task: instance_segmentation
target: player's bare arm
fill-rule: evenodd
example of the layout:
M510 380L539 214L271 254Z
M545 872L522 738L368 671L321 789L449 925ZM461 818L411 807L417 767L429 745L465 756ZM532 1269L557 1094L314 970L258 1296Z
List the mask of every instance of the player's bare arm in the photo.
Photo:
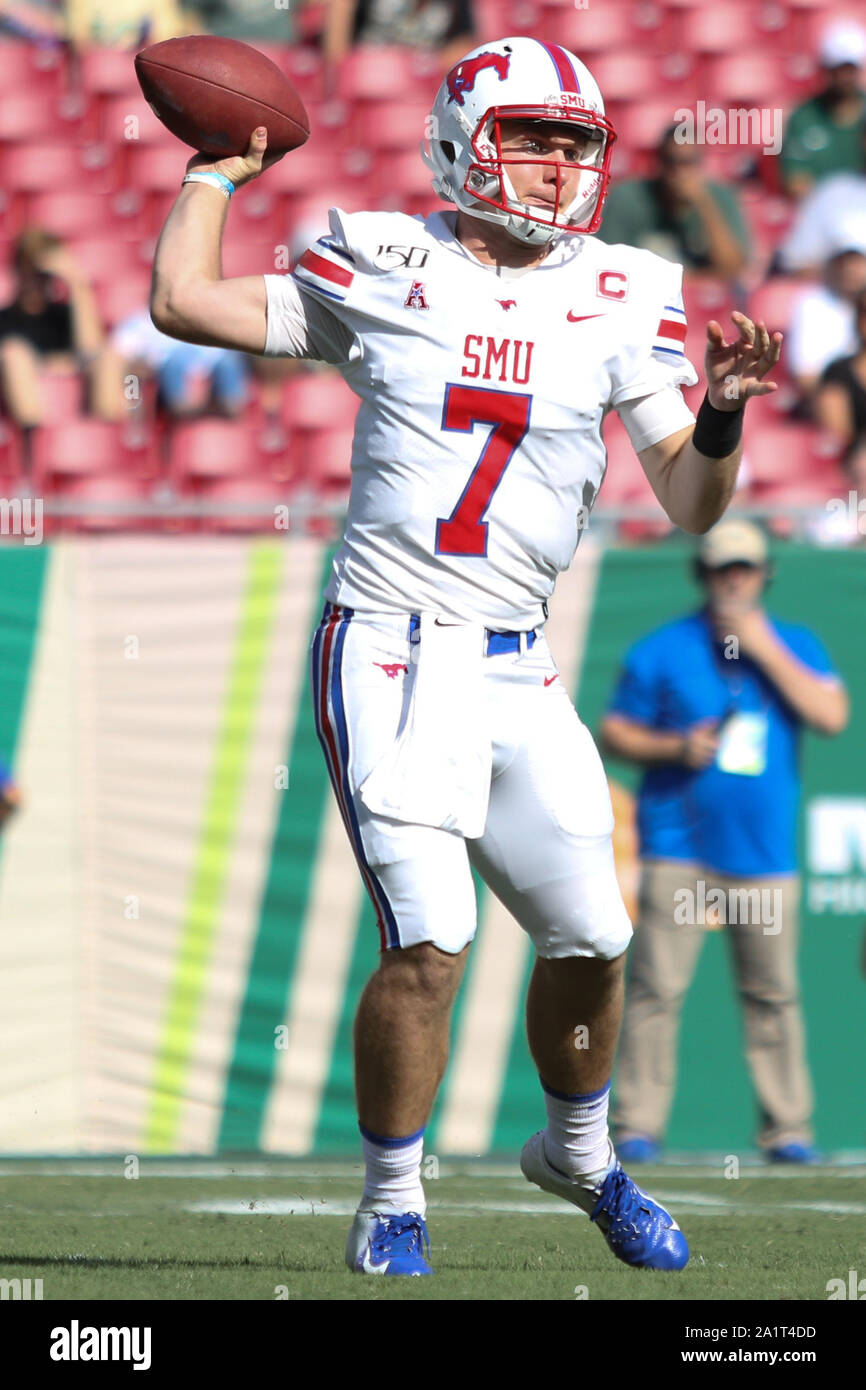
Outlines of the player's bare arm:
M190 342L263 354L267 329L267 301L263 275L222 279L220 248L230 202L217 187L202 183L183 185L165 223L156 248L153 271L150 310L154 325L167 335ZM187 171L222 173L237 188L257 177L283 155L267 155L267 131L263 127L252 133L246 154L216 161L198 153L187 164Z
M687 427L640 452L639 457L650 484L670 519L684 530L693 533L705 533L722 516L733 495L742 454L742 437L738 427L733 432L736 443L720 457L701 452L694 442L696 431L699 444L714 434L723 441L734 422L717 419L712 412L741 418L747 399L777 391L777 383L764 380L781 357L782 333L770 333L763 321L755 323L744 314L736 311L731 317L739 333L728 342L721 325L713 320L708 323L705 362L708 410L703 411L694 427Z

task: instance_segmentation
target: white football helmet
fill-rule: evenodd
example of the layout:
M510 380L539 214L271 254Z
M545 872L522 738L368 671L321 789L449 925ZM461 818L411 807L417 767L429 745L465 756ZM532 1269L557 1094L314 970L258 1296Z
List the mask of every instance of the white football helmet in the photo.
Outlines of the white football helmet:
M434 173L433 190L466 212L504 226L516 239L531 245L542 245L565 233L592 233L600 226L602 206L608 189L610 156L616 133L605 117L601 93L589 70L571 53L558 45L524 37L512 37L479 46L451 68L440 88L427 124L428 148L422 147L422 157ZM560 160L528 158L522 153L503 159L500 122L516 119L565 123L587 135L587 143L579 163L566 166ZM558 173L554 200L549 207L519 202L506 168L514 163L580 170L576 193L567 206L561 205L562 181Z

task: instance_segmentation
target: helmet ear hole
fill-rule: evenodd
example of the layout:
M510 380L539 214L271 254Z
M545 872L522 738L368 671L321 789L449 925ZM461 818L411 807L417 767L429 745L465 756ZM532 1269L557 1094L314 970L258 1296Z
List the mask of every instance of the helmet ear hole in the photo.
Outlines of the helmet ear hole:
M447 160L452 164L455 162L456 151L453 142L445 140L441 140L440 143L441 148Z

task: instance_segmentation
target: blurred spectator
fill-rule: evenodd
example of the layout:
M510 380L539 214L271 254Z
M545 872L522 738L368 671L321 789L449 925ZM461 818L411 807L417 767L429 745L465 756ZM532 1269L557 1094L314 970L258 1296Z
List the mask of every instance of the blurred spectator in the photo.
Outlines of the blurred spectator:
M846 728L849 708L845 689L819 639L807 628L778 620L763 609L762 596L770 576L766 539L761 529L743 520L722 520L701 541L696 570L707 600L701 610L673 620L638 641L630 650L601 731L608 752L645 768L638 799L641 871L639 923L630 952L626 1005L617 1072L616 1148L623 1161L655 1158L662 1142L674 1094L679 1017L711 918L728 933L744 1019L746 1052L759 1109L758 1144L772 1161L807 1162L813 1158L811 1123L812 1096L804 1046L797 976L799 886L796 833L800 789L799 744L804 727L832 736Z
M608 244L622 243L648 249L690 269L706 271L734 281L746 265L748 237L736 193L729 185L705 178L700 148L677 139L675 126L666 131L657 149L657 171L653 177L624 180L613 187L606 202L599 237Z
M23 800L21 792L14 780L11 770L4 761L0 758L0 831L5 828L6 823L11 815L21 808Z
M195 7L208 33L235 38L255 44L256 39L268 42L296 42L299 37L296 20L299 11L305 7L305 0L281 0L280 4L251 4L249 0L196 0Z
M203 26L194 8L183 7L175 0L65 0L66 36L78 46L90 44L109 47L132 48L201 31Z
M836 359L853 355L857 351L858 343L855 319L855 305L862 290L866 289L866 217L848 219L834 230L833 250L824 267L823 284L806 291L795 304L787 338L787 357L789 370L804 398L811 397L825 368Z
M0 5L0 35L42 42L61 41L65 32L65 23L63 15L63 0L4 0Z
M862 167L862 149L860 125L866 115L866 94L861 86L861 67L866 57L866 30L851 21L837 21L827 30L820 45L820 61L825 74L825 85L817 95L795 109L787 119L784 140L780 156L782 181L786 192L796 198L803 197L817 181L829 175L844 172L858 173Z
M357 44L405 45L410 47L436 50L443 68L447 69L476 45L475 23L470 0L330 0L323 38L323 49L332 88L337 67L350 50Z
M18 37L40 39L53 37L70 39L76 46L97 45L125 48L137 48L149 43L201 31L203 26L195 10L182 7L174 0L25 0L11 0L0 4L0 31Z
M0 386L8 415L24 429L40 425L46 417L44 374L81 370L87 374L90 412L104 419L118 419L123 409L120 381L102 350L104 338L93 294L69 251L55 234L34 226L22 232L14 244L13 261L17 284L13 301L0 311Z
M861 163L859 172L842 173L823 178L801 202L789 232L779 248L778 259L779 269L787 273L819 275L821 267L832 252L839 225L856 216L866 223L866 122L861 128Z
M805 528L806 538L816 544L835 547L852 546L866 546L866 437L860 437L848 450L843 461L849 484L848 496L829 497L822 512L810 519Z
M859 343L858 350L852 355L835 359L823 370L814 399L814 412L817 423L839 440L843 448L849 448L858 440L866 441L866 289L857 296L855 303L855 325Z
M149 310L145 308L118 325L111 336L109 350L121 360L123 375L133 372L156 379L158 386L158 406L176 419L189 418L210 410L228 417L238 416L247 405L247 363L244 354L221 348L181 342L160 332L152 322Z

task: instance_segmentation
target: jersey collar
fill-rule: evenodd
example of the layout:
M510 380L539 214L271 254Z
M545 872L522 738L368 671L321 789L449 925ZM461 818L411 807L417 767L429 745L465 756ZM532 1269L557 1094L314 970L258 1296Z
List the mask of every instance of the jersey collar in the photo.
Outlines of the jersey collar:
M514 267L494 267L481 262L459 241L456 235L457 210L435 211L428 216L425 223L428 233L446 249L499 278L506 279L517 279L535 270L540 271L552 266L560 265L580 254L585 238L581 236L561 236L554 243L544 262L530 268Z

